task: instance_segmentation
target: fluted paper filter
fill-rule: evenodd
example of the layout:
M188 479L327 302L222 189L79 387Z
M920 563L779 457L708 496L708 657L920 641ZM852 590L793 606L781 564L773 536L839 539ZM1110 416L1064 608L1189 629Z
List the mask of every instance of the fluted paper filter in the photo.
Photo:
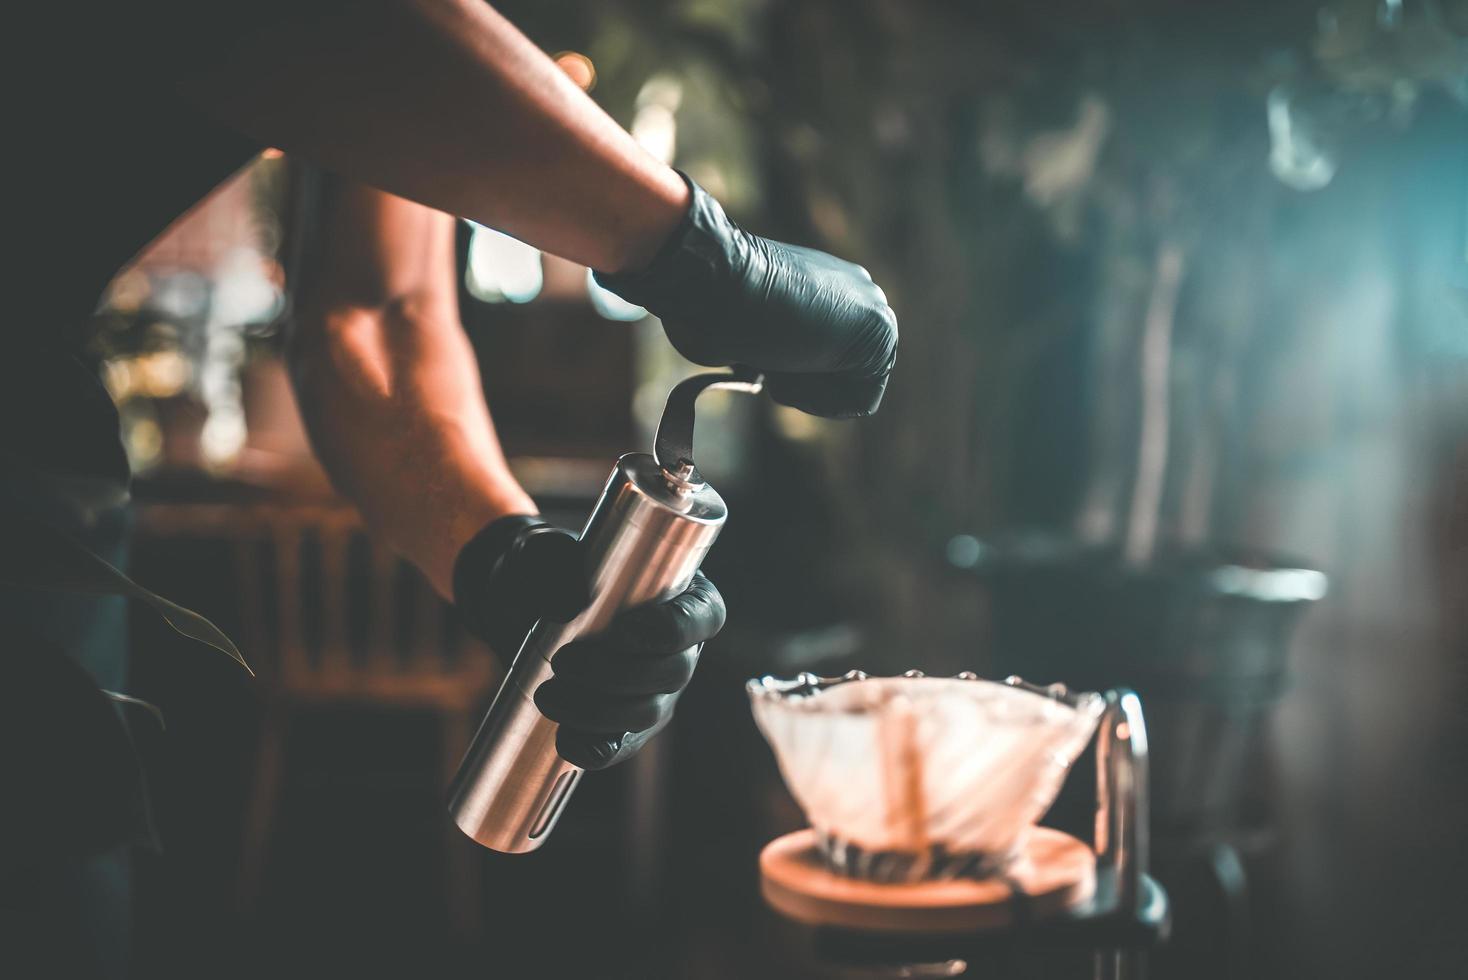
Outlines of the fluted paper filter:
M766 677L748 684L755 719L774 751L784 779L822 841L828 860L839 870L868 877L903 878L993 873L999 871L1054 799L1071 763L1087 744L1105 704L1099 695L974 679L913 676L872 678L854 674L827 681L807 674L792 682ZM895 857L874 871L872 855Z

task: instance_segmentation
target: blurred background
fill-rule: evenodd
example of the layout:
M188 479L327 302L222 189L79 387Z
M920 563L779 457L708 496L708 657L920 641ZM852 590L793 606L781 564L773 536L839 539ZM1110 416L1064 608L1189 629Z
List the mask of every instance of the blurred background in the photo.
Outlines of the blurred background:
M902 322L901 356L881 415L862 423L823 422L752 400L706 399L698 433L700 466L729 501L732 519L706 567L732 610L668 732L634 763L587 779L554 838L537 854L506 859L463 840L444 817L443 787L504 666L502 653L473 644L414 572L371 547L310 456L280 361L292 161L268 151L116 278L90 329L138 477L134 577L219 622L261 672L255 682L143 615L133 617L134 693L163 707L167 732L141 732L164 850L138 858L138 975L307 972L708 978L844 976L760 905L755 857L764 842L803 823L750 719L741 682L762 673L923 670L1139 689L1153 729L1155 869L1173 895L1177 934L1153 965L1156 977L1461 976L1468 770L1468 2L1443 0L941 2L937 0L518 0L497 4L653 153L688 171L754 231L860 260L884 286ZM511 465L548 514L578 527L617 454L647 447L667 388L692 368L670 351L656 322L590 284L587 271L482 227L460 228L463 314ZM1079 773L1053 819L1085 815Z

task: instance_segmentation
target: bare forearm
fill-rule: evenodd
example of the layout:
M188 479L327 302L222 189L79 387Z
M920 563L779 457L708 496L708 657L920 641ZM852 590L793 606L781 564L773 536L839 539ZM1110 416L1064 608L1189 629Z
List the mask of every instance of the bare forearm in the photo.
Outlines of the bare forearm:
M369 356L360 349L374 345L375 338L402 325L364 313L337 313L328 315L314 328L330 339L313 350L297 349L293 365L299 400L316 451L338 489L359 507L371 531L416 563L443 594L450 595L453 562L463 544L485 524L508 513L536 513L535 505L511 476L487 420L466 413L436 410L429 395L434 383L431 378L364 377L360 374Z
M453 563L464 542L492 519L512 513L535 513L535 505L511 476L483 400L473 353L460 327L453 286L452 218L360 187L345 190L326 224L330 242L315 284L302 292L302 306L292 326L289 354L298 400L315 448L337 487L358 505L370 529L415 562L444 595L450 594Z
M430 206L493 226L550 252L610 272L644 265L682 217L688 192L676 174L646 153L507 21L480 0L401 0L381 3L284 5L261 30L243 33L221 56L190 74L188 94L220 119L270 144L280 146L347 176Z

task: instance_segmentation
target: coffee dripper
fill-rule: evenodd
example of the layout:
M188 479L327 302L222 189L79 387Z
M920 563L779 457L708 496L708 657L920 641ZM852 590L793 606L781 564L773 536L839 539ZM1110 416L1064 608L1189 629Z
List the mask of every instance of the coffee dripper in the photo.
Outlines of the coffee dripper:
M1091 694L1031 685L1012 677L996 684L969 673L932 679L917 671L882 679L854 671L840 677L756 678L747 685L757 723L776 754L783 777L812 826L777 838L760 853L761 892L773 911L811 931L809 947L823 965L862 970L864 975L913 978L961 976L973 964L988 969L1018 949L1087 951L1096 980L1133 980L1144 976L1147 951L1167 937L1170 919L1167 895L1147 873L1147 737L1140 699L1127 689ZM1096 813L1091 842L1037 823L1088 742L1096 755Z

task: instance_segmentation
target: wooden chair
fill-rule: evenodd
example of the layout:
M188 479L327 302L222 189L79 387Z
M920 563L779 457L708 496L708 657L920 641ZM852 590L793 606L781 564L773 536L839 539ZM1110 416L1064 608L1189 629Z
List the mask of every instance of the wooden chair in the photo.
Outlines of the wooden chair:
M358 705L380 709L430 711L436 715L442 739L438 767L445 789L462 757L478 715L503 673L489 650L450 626L446 604L416 570L395 555L369 542L354 510L342 503L167 505L151 508L144 525L152 534L187 533L226 536L234 556L240 618L238 643L260 676L264 713L245 824L238 882L238 903L245 916L255 911L277 809L283 759L293 720L301 713L324 705ZM455 930L467 939L475 938L482 925L482 896L472 844L443 816L447 903Z

